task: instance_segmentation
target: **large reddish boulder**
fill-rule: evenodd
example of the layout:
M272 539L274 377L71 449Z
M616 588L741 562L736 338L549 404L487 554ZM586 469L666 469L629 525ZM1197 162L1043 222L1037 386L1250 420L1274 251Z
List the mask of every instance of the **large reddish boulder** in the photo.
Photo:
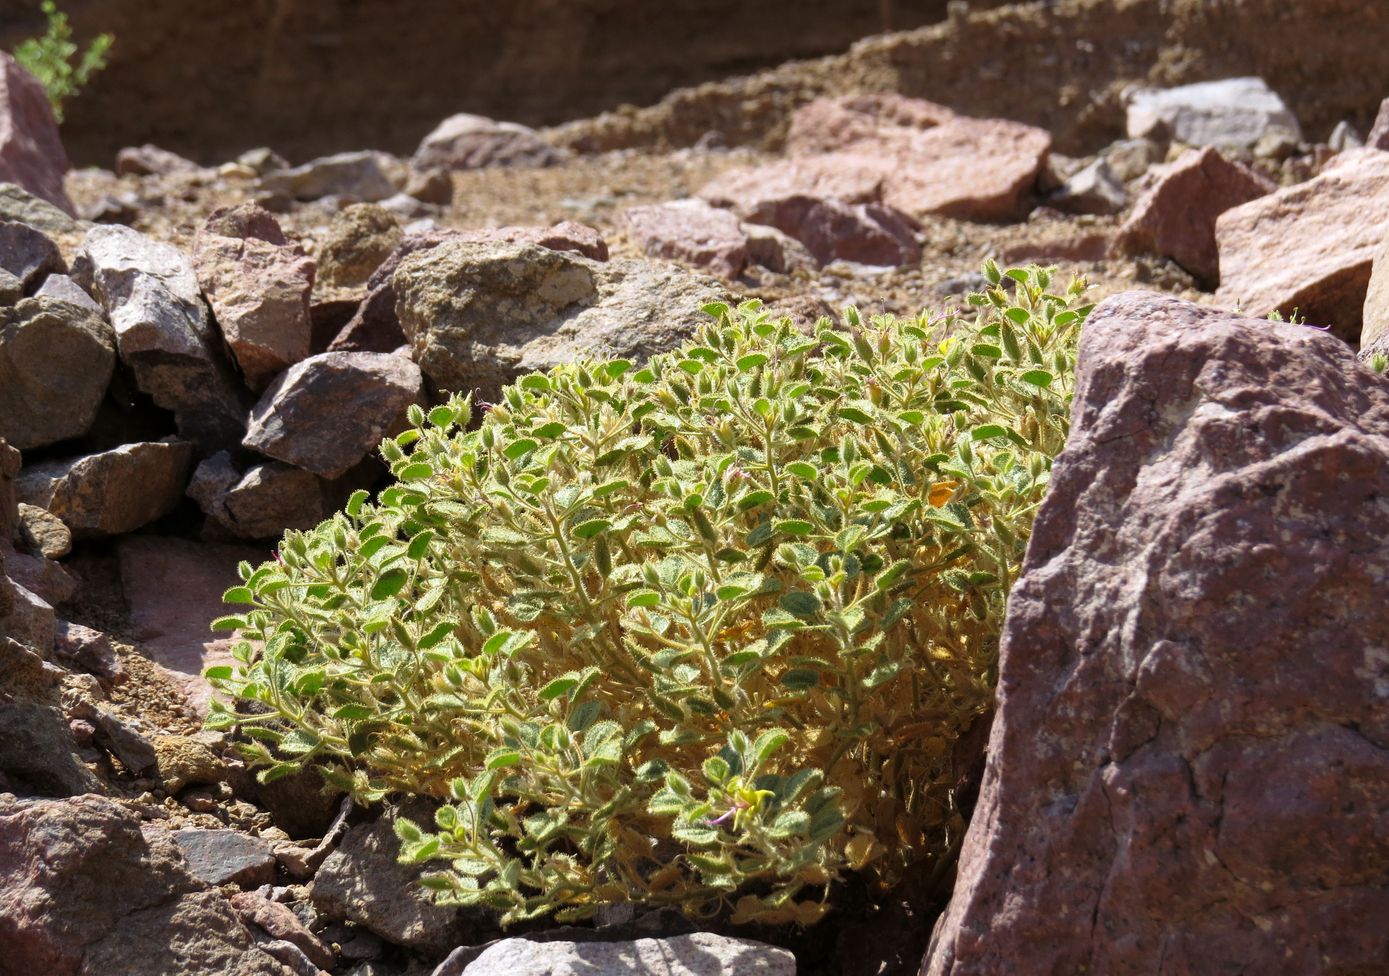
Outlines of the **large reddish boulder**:
M1373 257L1389 226L1389 152L1369 148L1344 153L1316 178L1228 210L1218 218L1216 228L1221 283L1216 296L1220 302L1258 316L1277 311L1287 317L1295 312L1315 326L1329 326L1342 338L1354 342L1359 336Z
M1021 575L1010 596L1001 649L998 709L980 801L961 853L956 891L922 968L927 976L1053 976L1058 973L1303 974L1381 972L1389 950L1389 892L1385 810L1389 810L1389 603L1382 598L1389 560L1389 382L1357 365L1349 348L1320 330L1235 316L1157 295L1128 292L1096 308L1082 335L1072 431L1037 519Z
M777 197L800 195L835 198L848 203L880 202L916 218L938 215L974 220L1003 220L1021 216L1052 144L1046 131L1006 120L969 118L932 103L896 95L861 95L835 99L819 99L800 109L793 118L787 140L788 158L750 170L732 171L704 188L700 195L714 204L729 206L747 219L756 205Z
M74 208L63 187L63 177L70 166L47 95L42 85L7 54L0 50L0 182L13 183L72 214Z
M1219 264L1215 233L1216 220L1225 211L1270 193L1276 188L1271 182L1244 166L1226 159L1216 148L1208 148L1185 155L1164 173L1153 187L1138 201L1120 233L1117 244L1126 251L1153 254L1169 257L1207 286L1213 286L1219 281Z

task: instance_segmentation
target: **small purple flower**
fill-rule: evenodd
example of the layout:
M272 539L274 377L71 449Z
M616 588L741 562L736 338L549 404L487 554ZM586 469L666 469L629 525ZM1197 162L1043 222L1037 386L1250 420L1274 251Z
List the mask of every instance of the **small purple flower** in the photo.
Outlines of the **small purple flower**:
M706 818L703 822L706 826L714 827L726 824L729 820L735 816L736 808L727 811L719 817L715 819L710 819Z

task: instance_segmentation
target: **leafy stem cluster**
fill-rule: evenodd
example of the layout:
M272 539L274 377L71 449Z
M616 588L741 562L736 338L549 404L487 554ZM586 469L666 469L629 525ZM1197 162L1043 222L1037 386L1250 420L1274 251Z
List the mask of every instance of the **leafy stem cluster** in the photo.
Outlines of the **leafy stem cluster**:
M992 699L1003 610L1055 457L1066 439L1084 284L1055 293L1046 269L1002 272L988 264L989 289L946 317L825 320L809 335L751 303L706 308L714 320L681 348L645 362L581 362L522 377L471 430L471 404L463 397L412 415L413 427L381 446L396 480L373 501L363 491L314 531L287 533L276 562L243 570L227 601L245 608L215 625L241 631L235 666L208 671L224 695L210 722L240 729L266 780L318 763L328 779L368 801L399 792L442 799L433 825L398 821L403 860L438 865L423 878L443 901L494 906L509 922L549 913L578 919L611 902L669 903L700 914L730 910L735 920L814 922L826 911L831 883L852 869L890 886L908 865L944 856L964 826L953 802L952 743Z

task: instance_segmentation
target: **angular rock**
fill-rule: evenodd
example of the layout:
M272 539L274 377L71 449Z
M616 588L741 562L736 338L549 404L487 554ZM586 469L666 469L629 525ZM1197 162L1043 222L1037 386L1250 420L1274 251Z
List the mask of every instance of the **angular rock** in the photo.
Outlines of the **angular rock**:
M299 246L289 243L272 215L252 203L214 212L197 234L193 255L193 267L221 333L252 389L262 390L276 374L310 354L310 299L315 277L315 262Z
M0 551L4 548L2 544L14 538L17 530L18 522L17 498L15 492L14 480L21 468L23 455L0 435Z
M439 966L433 976L547 976L557 973L639 973L654 976L742 976L755 973L764 976L796 976L796 963L791 951L768 944L704 932L659 939L640 939L629 942L532 941L525 938L508 938L490 945L465 967Z
M171 537L127 536L117 540L116 550L119 562L122 593L129 608L130 638L139 642L142 652L167 669L197 710L204 710L211 690L201 675L207 666L230 663L231 638L210 633L207 622L227 612L220 599L225 590L239 582L235 568L241 560L258 564L272 555L264 548L203 543ZM168 580L178 580L178 587L168 586Z
M328 347L328 351L345 351L392 352L407 343L396 310L396 299L392 278L401 261L411 254L435 247L446 241L499 242L528 243L556 250L571 251L601 261L608 260L608 244L593 228L571 221L563 221L550 227L513 226L464 231L433 231L406 235L388 258L372 275L368 282L369 293L352 318Z
M0 220L0 268L8 272L18 279L24 292L33 291L49 273L64 271L65 267L57 247L50 239L37 229L13 220Z
M104 706L98 706L93 714L87 717L93 723L95 741L121 763L130 774L138 776L157 767L158 756L152 744L136 724L123 718Z
M544 369L583 356L641 359L673 347L693 331L698 308L723 294L723 285L668 265L638 260L594 261L572 254L528 245L452 242L406 257L393 276L398 317L423 372L444 391L477 391L483 401L495 400L501 387L525 372Z
M318 285L335 288L352 288L364 286L373 273L392 253L402 238L402 232L395 218L390 212L375 204L363 203L347 207L334 217L318 252Z
M42 508L22 503L18 507L20 538L33 553L47 559L58 559L69 554L72 546L71 532L61 519Z
M1389 151L1389 97L1382 102L1376 118L1365 141L1366 147Z
M179 155L151 144L135 147L124 147L116 153L114 172L118 175L148 176L152 175L165 176L177 173L196 173L203 169L198 164Z
M1149 139L1125 139L1114 142L1100 154L1117 178L1126 183L1136 180L1144 176L1152 166L1162 162L1165 156L1162 146Z
M309 201L329 196L348 198L362 202L376 202L394 195L398 188L391 175L400 167L400 162L388 154L375 151L356 151L336 154L316 159L297 167L269 172L260 177L260 186L268 192L280 194L294 200Z
M166 830L142 833L138 816L101 797L85 796L70 800L19 801L0 796L0 942L6 946L5 963L12 972L65 976L104 973L143 976L283 976L281 965L255 948L252 937L225 899L193 877Z
M185 829L172 832L172 838L186 859L190 871L201 880L211 885L236 884L244 888L252 888L273 882L275 874L275 860L269 843L263 839L233 830L207 829Z
M1368 286L1363 312L1363 324L1360 341L1363 356L1377 352L1389 353L1389 231L1386 231L1383 243L1373 259L1371 279Z
M75 539L129 533L169 513L182 497L191 465L192 447L185 442L143 442L75 459L44 462L23 469L17 481L18 496L29 504L44 508L62 520L72 531Z
M767 225L783 232L804 246L811 256L821 264L836 260L882 266L910 265L921 261L921 248L916 239L912 223L900 212L879 204L848 204L835 199L801 195L762 200L745 214L750 223Z
M46 617L52 617L52 608L69 601L76 595L79 585L77 578L66 571L60 563L40 556L32 556L9 550L5 553L6 571L13 582L28 590L47 606L41 612ZM5 550L5 546L0 543L0 550Z
M175 795L188 786L194 784L213 785L226 778L226 764L208 745L191 737L175 735L153 735L150 741L156 753L158 773L168 795Z
M1221 281L1216 300L1258 316L1276 310L1287 317L1296 311L1312 325L1329 326L1337 336L1352 342L1359 336L1374 253L1382 245L1389 222L1389 153L1371 148L1342 153L1319 176L1224 212L1216 223Z
M434 904L417 881L422 868L398 863L399 845L388 816L349 828L338 847L328 856L314 877L309 896L320 914L336 920L346 920L367 928L389 942L420 951L442 953L469 940L471 925L458 909ZM418 804L410 806L408 815L431 822L432 812Z
M1205 82L1168 89L1136 89L1127 97L1127 132L1130 138L1150 138L1160 141L1174 141L1197 147L1211 146L1229 151L1253 151L1261 141L1297 144L1303 140L1297 119L1283 101L1261 78L1245 77Z
M58 660L98 677L107 688L122 684L127 676L124 666L112 647L108 635L85 626L61 620L56 622L53 646L55 656Z
M748 170L733 170L700 191L700 196L716 205L732 207L745 220L762 201L791 196L834 198L846 203L882 203L915 218L938 215L974 220L1002 220L1020 216L1050 149L1051 137L1043 130L1005 120L968 118L932 103L896 95L863 95L813 101L794 114L786 141L790 158Z
M999 699L981 797L962 850L955 893L922 970L926 975L1181 972L1373 973L1389 955L1389 929L1364 921L1389 916L1389 862L1384 855L1384 811L1389 808L1389 664L1382 647L1389 620L1381 583L1388 573L1389 385L1357 364L1346 345L1316 329L1234 316L1162 296L1132 293L1109 299L1092 314L1082 335L1072 431L1038 516L1021 574L1010 595L1001 648Z
M335 967L335 958L332 950L306 927L290 907L250 892L240 892L232 895L230 900L233 908L245 924L259 928L272 938L289 942L303 952L316 967L328 971Z
M48 97L43 86L8 54L0 51L0 181L14 183L71 215L73 207L63 188L63 176L70 167Z
M1127 190L1104 158L1099 158L1070 176L1057 191L1047 198L1047 205L1062 212L1078 214L1114 214L1123 210L1128 201Z
M243 446L328 479L340 477L374 451L384 436L402 430L407 407L424 399L423 381L419 367L403 356L375 353L329 352L308 358L286 371L270 386L252 411Z
M1228 210L1273 192L1273 183L1239 163L1228 161L1215 147L1189 153L1168 168L1135 205L1134 210L1122 228L1116 243L1127 252L1154 254L1171 258L1205 285L1213 288L1221 277L1215 230L1218 217Z
M0 307L0 436L22 450L83 436L92 426L112 376L116 357L116 343L111 327L97 313L65 302L37 297L23 299L10 308Z
M101 315L102 308L74 281L67 274L49 274L35 293L34 297L62 301Z
M419 169L468 170L495 166L518 167L542 167L560 164L568 155L565 151L549 144L532 129L516 123L495 121L482 116L461 113L448 117L422 140L412 160L413 165Z
M89 231L74 263L73 278L106 309L114 328L119 357L133 369L139 389L150 395L158 406L174 411L181 434L209 451L240 438L244 425L240 386L223 358L191 261L180 251L123 226L98 226Z
M62 714L57 708L26 702L0 703L0 771L15 789L30 795L62 797L101 792L103 788L100 782L76 756L77 745ZM3 941L6 924L7 885L0 884L0 945ZM4 877L4 854L0 853L0 878ZM5 847L6 838L0 830L0 851ZM4 813L0 812L0 824L4 823ZM1 811L5 800L0 799Z
M50 235L74 235L82 233L83 228L70 213L14 183L0 178L0 219L11 220L26 224Z
M435 169L421 170L412 168L403 191L408 196L423 203L441 206L447 206L453 202L453 182L447 171Z
M226 452L221 452L198 465L187 493L197 501L204 512L234 536L249 539L278 538L287 529L306 529L318 524L331 513L321 481L309 472L277 462L270 462L252 467L242 474L233 467Z
M595 229L583 224L566 220L548 227L523 225L444 232L439 240L456 240L480 243L503 243L532 244L552 250L572 252L597 261L607 261L609 256L607 243Z
M0 621L0 635L12 638L43 656L47 655L52 648L55 629L55 617L52 605L41 596L24 585L25 581L14 578L20 574L16 572L15 565L22 557L11 554L5 557L9 576L10 603L8 612Z
M789 274L799 269L815 269L819 264L805 246L785 232L769 226L753 223L741 225L746 236L749 261L776 273Z
M622 222L630 239L647 256L680 261L706 270L727 279L736 279L748 261L748 243L739 221L731 212L713 207L701 200L690 199L628 208L622 215Z

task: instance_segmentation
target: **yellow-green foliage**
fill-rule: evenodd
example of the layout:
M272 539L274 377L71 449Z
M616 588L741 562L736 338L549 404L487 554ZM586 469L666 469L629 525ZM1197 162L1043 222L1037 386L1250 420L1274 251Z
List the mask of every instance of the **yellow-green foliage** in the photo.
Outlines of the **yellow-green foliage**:
M45 87L56 119L63 120L62 102L84 88L91 76L105 67L105 57L114 41L110 34L102 34L95 37L80 55L78 45L71 40L71 31L66 14L58 10L53 0L43 0L41 7L46 19L46 31L43 36L24 41L14 49L15 60Z
M266 643L238 645L238 666L208 672L228 697L250 701L239 715L219 704L212 723L241 726L268 779L320 761L331 779L368 800L394 791L448 799L432 826L398 822L404 860L440 862L424 879L445 900L494 906L510 921L551 912L581 918L606 902L668 903L696 913L731 908L736 919L812 922L824 913L829 884L847 870L864 870L890 885L908 864L942 856L963 826L952 802L951 743L991 701L1003 604L1067 427L1082 285L1053 296L1045 270L1001 274L988 267L995 286L960 317L824 321L811 336L751 304L705 309L718 319L681 348L645 363L583 362L524 377L468 432L469 404L457 397L381 448L398 481L373 504L360 492L344 512L310 532L287 534L277 562L250 569L226 599L252 609L219 622Z

